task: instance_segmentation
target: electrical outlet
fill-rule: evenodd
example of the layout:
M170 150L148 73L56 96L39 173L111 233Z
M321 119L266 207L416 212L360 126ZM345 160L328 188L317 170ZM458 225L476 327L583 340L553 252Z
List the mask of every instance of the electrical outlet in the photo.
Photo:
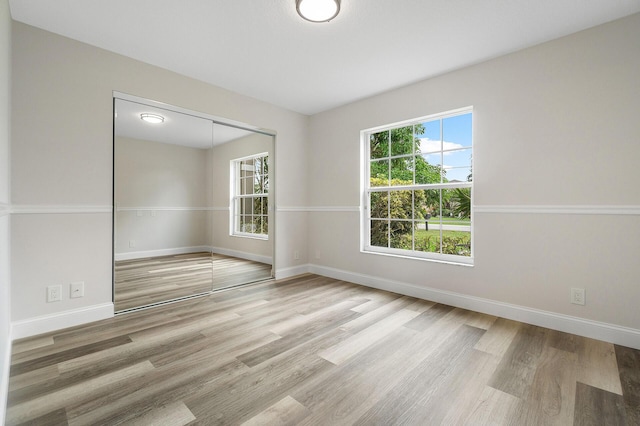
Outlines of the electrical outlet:
M300 259L300 255L298 250L295 250L293 255L294 259L294 260L298 260Z
M53 285L47 287L47 303L59 301L63 300L62 299L62 286L60 285Z
M84 297L84 282L75 282L70 284L70 296L71 298L75 298Z
M581 288L571 288L570 302L573 304L581 305L585 305L586 301L585 293L585 289Z
M315 253L315 259L319 259L321 258L321 254L319 250L316 250Z
M135 248L136 244L136 241L134 240L129 240L129 247L131 248Z

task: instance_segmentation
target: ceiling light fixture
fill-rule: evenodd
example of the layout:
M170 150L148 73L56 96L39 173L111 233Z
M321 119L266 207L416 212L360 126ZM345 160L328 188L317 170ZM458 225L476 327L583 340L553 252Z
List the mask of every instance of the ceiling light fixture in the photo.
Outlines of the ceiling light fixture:
M164 117L160 115L147 113L142 113L144 114L140 114L140 118L144 121L149 122L147 123L158 124L164 122Z
M298 13L303 19L316 23L328 22L337 16L340 11L340 0L296 0L296 9Z

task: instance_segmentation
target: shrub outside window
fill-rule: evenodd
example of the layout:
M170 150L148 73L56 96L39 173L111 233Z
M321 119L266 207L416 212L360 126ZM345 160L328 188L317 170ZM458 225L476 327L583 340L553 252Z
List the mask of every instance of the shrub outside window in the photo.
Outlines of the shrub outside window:
M268 157L267 152L231 161L232 177L232 185L231 216L232 224L231 235L268 239L268 198L269 188Z
M472 264L472 195L473 185L472 162L472 108L466 108L402 123L363 131L365 169L363 203L363 251L468 264Z

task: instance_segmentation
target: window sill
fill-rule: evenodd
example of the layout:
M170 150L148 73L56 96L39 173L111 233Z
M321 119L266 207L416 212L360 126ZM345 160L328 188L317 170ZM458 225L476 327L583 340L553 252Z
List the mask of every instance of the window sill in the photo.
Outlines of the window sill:
M246 238L250 239L263 240L265 241L269 239L268 235L260 234L239 233L233 233L229 235L232 237Z
M360 250L361 253L368 254L385 256L405 259L438 263L459 266L470 267L474 267L474 258L472 257L457 256L451 255L442 255L439 258L423 256L417 256L409 254L399 253L395 253L385 250L380 250L373 247L367 247Z

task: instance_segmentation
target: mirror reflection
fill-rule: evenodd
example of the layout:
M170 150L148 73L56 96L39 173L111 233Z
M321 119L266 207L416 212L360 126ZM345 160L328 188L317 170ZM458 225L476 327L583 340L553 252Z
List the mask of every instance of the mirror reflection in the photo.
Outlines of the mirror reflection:
M115 98L114 153L114 300L116 312L209 293L215 290L272 278L273 244L270 174L273 148L273 136L235 123L228 125L198 114L150 101L127 96L127 99ZM150 118L155 122L144 121Z

